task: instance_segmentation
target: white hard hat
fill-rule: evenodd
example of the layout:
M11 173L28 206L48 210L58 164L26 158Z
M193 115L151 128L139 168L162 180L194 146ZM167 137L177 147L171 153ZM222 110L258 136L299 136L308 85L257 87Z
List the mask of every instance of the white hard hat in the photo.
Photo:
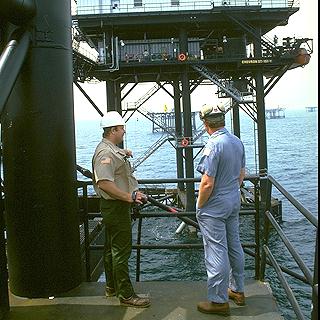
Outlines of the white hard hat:
M121 125L125 126L125 121L117 111L109 111L103 116L101 120L100 125L101 128L118 126Z
M201 109L199 113L200 119L202 120L207 117L212 116L224 116L225 114L225 108L223 105L217 106L212 106L204 104Z

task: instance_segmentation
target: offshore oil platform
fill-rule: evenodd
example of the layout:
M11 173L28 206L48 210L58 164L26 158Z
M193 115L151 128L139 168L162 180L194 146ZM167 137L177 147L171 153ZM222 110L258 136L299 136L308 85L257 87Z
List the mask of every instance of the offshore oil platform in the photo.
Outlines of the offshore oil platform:
M279 108L274 108L266 109L266 119L278 119L285 118L285 108L283 108L277 107Z
M195 127L190 98L193 91L203 84L216 86L218 95L232 115L232 131L240 137L240 109L256 124L258 171L246 176L241 214L254 221L254 238L242 244L245 252L254 259L255 276L246 285L246 289L256 310L257 319L282 319L264 281L266 265L274 267L297 318L305 319L301 309L284 275L289 275L311 287L312 319L318 319L318 247L316 241L314 267L307 266L288 242L274 216L272 189L275 188L317 229L318 219L294 198L268 173L265 97L286 72L308 64L313 50L313 39L289 37L279 40L276 36L271 40L265 35L278 26L288 25L291 16L299 11L299 2L292 0L165 1L147 0L78 0L73 2L41 0L5 0L0 3L0 94L2 171L0 229L0 319L64 319L82 316L86 319L124 319L123 310L112 300L101 300L103 285L95 282L101 272L104 229L99 218L98 199L87 194L90 181L77 181L77 171L90 178L90 171L76 164L73 100L73 83L84 94L101 117L105 111L116 110L128 120L137 111L154 123L154 130L166 131L168 136L150 147L138 165L164 143L169 140L176 148L176 178L140 180L141 185L177 183L177 189L169 195L166 190L156 190L153 194L164 210L168 204L181 206L176 213L135 210L132 216L139 221L136 243L132 246L137 251L136 286L150 292L161 303L139 314L139 319L205 319L190 308L195 298L193 289L204 284L158 283L140 283L140 250L155 249L201 249L201 244L143 244L142 219L156 217L175 217L187 222L194 218L198 179L194 174L194 149L204 147L197 141L205 131ZM268 247L270 227L275 228L300 268L302 275L279 265ZM171 115L158 116L143 108L145 103L160 90L164 90L172 98L174 109ZM80 85L89 81L106 82L107 110L101 110ZM139 83L155 83L138 101L126 106L122 103ZM245 307L235 313L242 318L255 317ZM127 310L126 319L138 319L137 311ZM180 302L177 292L188 292ZM268 299L259 302L259 294ZM163 299L169 295L170 301Z

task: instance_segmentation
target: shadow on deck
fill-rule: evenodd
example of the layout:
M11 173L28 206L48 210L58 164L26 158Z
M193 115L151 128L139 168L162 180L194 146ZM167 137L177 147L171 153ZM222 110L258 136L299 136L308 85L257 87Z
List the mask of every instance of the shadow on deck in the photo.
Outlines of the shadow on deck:
M56 297L53 299L32 299L22 298L11 295L10 298L11 310L5 318L5 320L68 320L74 319L89 320L187 320L220 319L250 319L277 320L283 319L279 312L274 298L268 284L259 281L247 280L245 289L246 299L246 306L240 307L230 301L231 313L230 317L225 317L203 314L197 311L197 302L206 300L206 282L177 281L167 282L163 281L153 282L140 282L133 284L138 294L150 296L152 305L146 309L121 307L118 300L114 297L106 299L104 296L104 283L90 282L83 283L78 287L60 297Z

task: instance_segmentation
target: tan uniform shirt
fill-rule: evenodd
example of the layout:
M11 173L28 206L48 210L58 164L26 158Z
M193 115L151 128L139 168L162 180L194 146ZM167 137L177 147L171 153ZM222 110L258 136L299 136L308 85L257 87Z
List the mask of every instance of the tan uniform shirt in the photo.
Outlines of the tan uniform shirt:
M92 162L93 170L93 184L95 191L97 195L104 198L108 200L111 199L116 200L107 193L102 190L97 186L97 182L101 180L108 180L114 182L118 188L125 192L131 193L136 190L138 190L138 183L136 179L133 175L131 166L128 160L124 150L118 147L104 137L98 145L95 151Z

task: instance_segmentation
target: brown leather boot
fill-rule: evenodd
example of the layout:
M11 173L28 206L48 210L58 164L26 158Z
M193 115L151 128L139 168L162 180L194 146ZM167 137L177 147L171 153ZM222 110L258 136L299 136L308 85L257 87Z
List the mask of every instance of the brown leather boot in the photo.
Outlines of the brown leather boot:
M224 316L229 316L230 314L230 312L229 303L218 303L207 301L203 302L199 302L197 306L198 311L209 314L216 314Z
M135 294L132 294L134 295L127 299L121 299L120 297L120 305L128 307L144 308L149 307L151 303L149 298L142 298Z
M229 299L233 300L236 304L240 306L244 306L245 304L245 296L243 292L238 292L232 291L229 287L228 289L228 293Z

